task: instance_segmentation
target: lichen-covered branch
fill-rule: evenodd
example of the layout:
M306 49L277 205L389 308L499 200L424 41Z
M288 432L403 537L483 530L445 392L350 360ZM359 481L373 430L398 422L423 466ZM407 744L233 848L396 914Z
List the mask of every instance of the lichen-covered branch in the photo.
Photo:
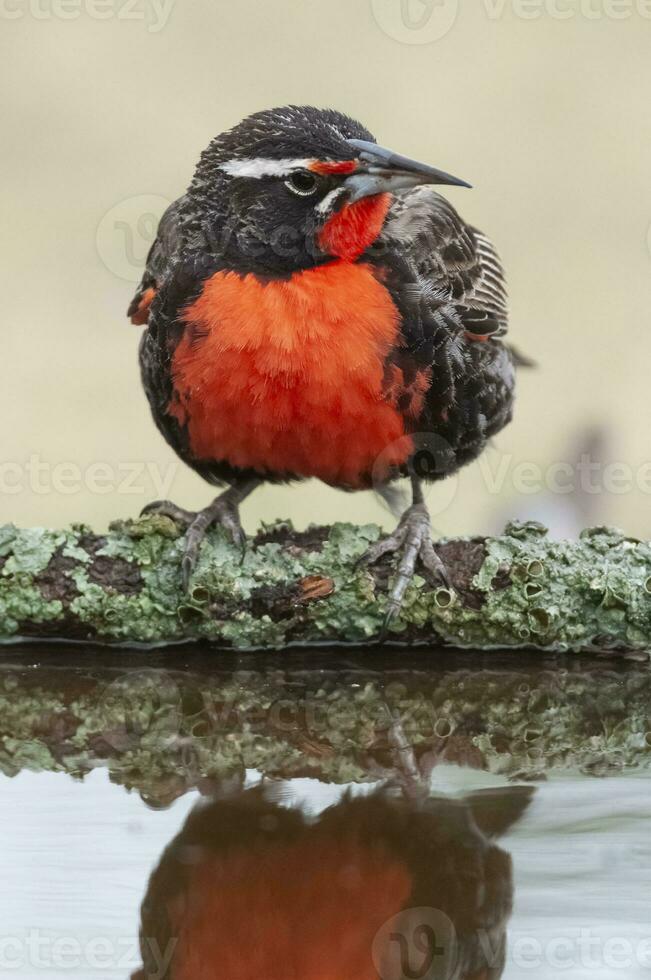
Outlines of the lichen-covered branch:
M24 769L61 771L80 778L97 767L108 768L112 781L137 789L153 805L164 805L191 788L213 789L253 768L269 778L312 777L336 783L376 780L388 775L394 758L388 734L396 716L423 772L443 762L473 767L509 778L538 779L553 771L569 770L598 775L651 765L651 674L646 667L580 667L576 660L574 669L562 671L531 667L507 669L434 669L384 672L361 666L335 670L263 669L204 671L139 668L39 669L3 668L0 673L0 770L10 777Z
M167 517L149 516L136 521L116 522L105 536L79 525L63 531L0 527L0 642L25 637L51 637L123 644L161 644L202 638L224 647L281 649L292 643L369 643L380 634L386 607L386 588L392 572L390 563L368 570L358 560L380 533L379 527L342 524L296 532L285 522L262 528L242 555L217 528L205 540L189 594L183 593L180 570L183 541L181 530ZM390 627L392 640L481 649L527 646L577 652L596 649L651 650L651 546L604 527L586 530L578 542L552 541L540 524L511 523L500 537L445 540L436 546L448 568L454 589L435 588L417 578L408 591L401 618Z

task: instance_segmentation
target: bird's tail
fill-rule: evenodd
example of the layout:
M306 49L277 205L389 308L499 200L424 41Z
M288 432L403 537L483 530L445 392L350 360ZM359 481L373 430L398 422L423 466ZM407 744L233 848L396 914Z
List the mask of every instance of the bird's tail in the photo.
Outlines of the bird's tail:
M538 366L537 362L521 352L519 349L511 344L507 344L516 367L529 368L535 368Z

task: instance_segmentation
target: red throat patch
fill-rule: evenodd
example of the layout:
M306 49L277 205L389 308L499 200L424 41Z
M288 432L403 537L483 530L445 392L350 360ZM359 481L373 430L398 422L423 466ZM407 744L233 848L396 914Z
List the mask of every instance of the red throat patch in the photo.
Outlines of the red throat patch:
M357 202L345 206L330 218L319 233L318 243L323 252L347 261L353 261L361 256L366 249L371 246L382 230L391 202L391 195L387 193L364 198Z

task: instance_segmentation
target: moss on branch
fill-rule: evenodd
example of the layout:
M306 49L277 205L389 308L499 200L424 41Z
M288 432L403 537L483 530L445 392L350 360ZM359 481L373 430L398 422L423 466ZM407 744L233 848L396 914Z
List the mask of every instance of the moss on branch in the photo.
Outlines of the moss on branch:
M148 516L135 521L117 522L102 536L81 525L64 530L0 528L0 642L46 637L121 644L164 644L201 638L222 647L280 649L290 644L369 643L380 634L386 606L386 588L393 570L388 562L370 570L358 565L358 559L381 532L377 526L334 525L297 532L285 522L263 527L241 555L219 528L208 532L189 595L181 590L182 531L167 517ZM542 526L534 523L510 523L500 537L445 540L436 545L449 570L454 590L435 589L418 577L408 591L401 618L392 626L391 639L407 643L425 643L480 649L526 646L573 652L596 650L650 651L651 647L651 546L609 528L586 529L578 542L552 541Z

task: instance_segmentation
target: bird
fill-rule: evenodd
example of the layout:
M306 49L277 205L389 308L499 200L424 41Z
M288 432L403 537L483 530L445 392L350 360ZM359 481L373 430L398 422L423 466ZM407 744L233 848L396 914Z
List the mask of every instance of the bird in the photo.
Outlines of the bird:
M362 124L338 110L292 105L255 112L212 140L201 156L187 191L164 212L128 313L134 324L145 326L139 352L142 381L156 426L179 457L211 484L224 489L205 509L193 513L169 501L153 501L142 512L168 515L185 530L182 579L189 589L203 539L209 527L221 525L239 547L246 547L238 505L261 484L315 479L349 492L372 489L388 496L396 480L409 478L412 496L394 532L371 544L361 561L369 567L390 554L397 565L387 599L386 624L399 614L406 590L418 568L434 586L451 587L449 574L435 547L423 485L446 477L479 456L486 443L512 419L516 359L505 338L508 319L505 279L499 255L488 237L464 221L436 186L471 187L468 182L382 146Z
M284 980L287 976L315 980L404 980L407 976L443 980L498 980L506 964L507 927L513 904L513 875L510 855L495 842L517 823L534 797L531 786L517 785L477 791L458 800L429 792L416 798L385 785L361 796L345 791L340 801L314 816L290 798L282 799L283 787L264 783L238 792L217 793L197 804L152 871L141 907L140 950L143 965L132 974L132 980L214 980L217 976L237 980Z

